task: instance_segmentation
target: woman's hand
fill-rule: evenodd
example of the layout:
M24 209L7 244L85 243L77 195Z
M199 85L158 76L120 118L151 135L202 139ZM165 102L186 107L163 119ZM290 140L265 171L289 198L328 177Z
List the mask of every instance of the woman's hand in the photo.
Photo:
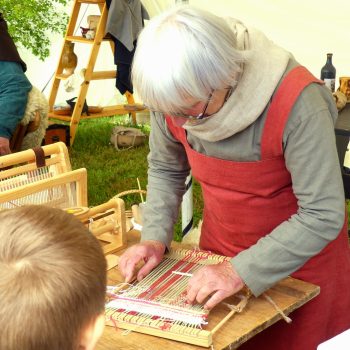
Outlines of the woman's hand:
M150 241L144 241L129 248L121 257L119 261L119 268L121 272L125 279L125 282L128 283L132 280L135 274L136 269L138 262L145 262L144 266L138 271L137 276L138 281L142 280L148 273L160 263L163 257L165 250L166 246L162 243L158 241L148 240Z
M234 294L244 287L244 283L243 281L234 269L230 262L226 261L219 264L205 266L195 273L189 280L187 291L187 298L190 303L196 301L199 303L203 303L205 299L209 297L204 306L205 309L211 309L216 305L226 298Z

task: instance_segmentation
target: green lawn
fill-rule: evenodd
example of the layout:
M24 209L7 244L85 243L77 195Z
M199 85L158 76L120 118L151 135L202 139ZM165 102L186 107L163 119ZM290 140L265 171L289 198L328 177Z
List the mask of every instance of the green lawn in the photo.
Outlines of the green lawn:
M142 189L146 189L147 181L147 155L149 151L148 141L143 145L136 148L121 150L116 150L109 140L114 126L119 125L130 126L128 117L123 116L86 120L81 121L79 125L74 144L69 151L73 169L85 167L88 172L88 202L91 207L107 201L111 198L119 193L124 191L138 188L137 179L138 177ZM194 182L194 222L196 226L200 218L203 206L201 192L199 184ZM129 209L132 203L140 203L140 196L134 194L122 198L126 201L126 208ZM181 236L181 223L179 221L175 228L175 239L179 240ZM146 134L149 134L149 125L139 126Z

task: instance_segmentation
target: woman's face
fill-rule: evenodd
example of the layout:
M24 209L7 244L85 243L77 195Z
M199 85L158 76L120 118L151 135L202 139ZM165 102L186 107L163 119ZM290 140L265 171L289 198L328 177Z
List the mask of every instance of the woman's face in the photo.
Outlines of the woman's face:
M206 101L198 101L192 98L188 98L187 102L190 107L186 109L181 113L165 113L173 117L173 119L176 125L181 126L187 122L193 125L201 123L220 110L226 101L231 90L226 88L221 90L213 90L209 95Z

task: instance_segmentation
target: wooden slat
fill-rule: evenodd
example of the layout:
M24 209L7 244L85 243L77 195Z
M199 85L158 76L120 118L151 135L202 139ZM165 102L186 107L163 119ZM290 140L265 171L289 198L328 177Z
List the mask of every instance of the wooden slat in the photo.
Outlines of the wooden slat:
M69 122L71 121L71 117L69 116L65 116L54 114L53 112L49 112L48 115L49 119L56 119L62 121Z
M17 175L23 172L28 172L37 169L36 162L35 164L36 157L34 152L31 148L27 150L10 154L0 157L0 168L1 172L0 179ZM42 148L46 157L51 156L51 157L45 160L46 165L49 166L56 164L60 164L60 172L64 172L71 171L71 165L68 152L66 145L62 142L58 142L43 146ZM6 170L2 170L2 168L6 168L8 167L12 167ZM21 166L17 166L24 163L30 163Z
M115 79L116 77L116 70L112 71L98 71L92 72L91 80L111 79Z
M58 74L56 75L56 79L63 80L67 79L70 75L66 74L61 73L63 74Z
M93 44L94 42L94 40L85 38L81 36L67 36L66 39L67 41L74 42L84 43L89 44Z

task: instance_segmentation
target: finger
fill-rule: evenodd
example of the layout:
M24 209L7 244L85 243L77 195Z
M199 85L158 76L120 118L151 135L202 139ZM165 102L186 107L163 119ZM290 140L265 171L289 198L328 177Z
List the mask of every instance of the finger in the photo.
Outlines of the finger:
M126 274L127 265L129 261L130 257L130 255L128 251L127 252L123 254L120 258L118 266L120 271L123 276L124 278Z
M126 284L127 283L129 283L133 279L135 272L137 264L143 259L141 255L135 255L127 257L123 266L123 270L122 272L124 276Z
M120 258L118 265L118 267L120 271L123 276L124 277L125 277L125 273L124 272L126 267L127 259L128 261L128 256L125 254L123 254Z
M215 286L214 284L208 283L200 288L196 296L196 301L200 304L202 304L205 300L207 298L213 293L216 291Z
M125 283L129 283L133 281L135 279L134 275L135 277L136 265L138 264L131 262L130 262L126 265L125 274Z
M186 291L187 293L187 299L189 303L193 304L196 299L198 292L201 287L201 285L199 281L198 280L196 284L195 281L196 281L195 278L192 282L190 278L190 280L191 282L189 284Z
M157 257L153 256L152 256L150 257L149 257L145 264L139 271L137 275L137 280L139 281L143 279L146 276L159 264L159 260Z
M204 307L204 309L210 310L211 309L218 304L223 300L229 296L228 293L222 290L219 290L217 291L211 295L211 296L205 304Z

